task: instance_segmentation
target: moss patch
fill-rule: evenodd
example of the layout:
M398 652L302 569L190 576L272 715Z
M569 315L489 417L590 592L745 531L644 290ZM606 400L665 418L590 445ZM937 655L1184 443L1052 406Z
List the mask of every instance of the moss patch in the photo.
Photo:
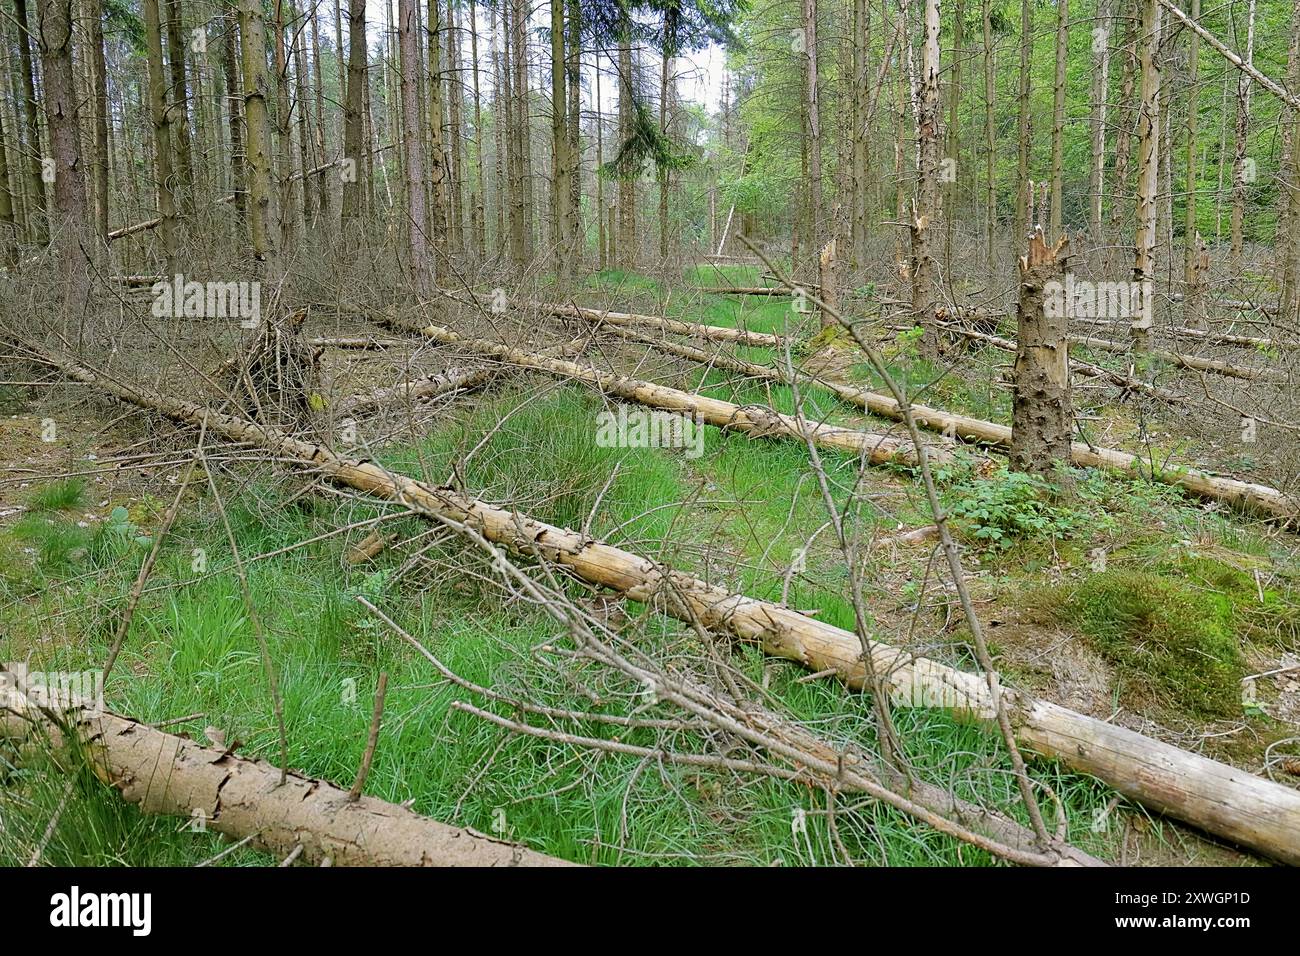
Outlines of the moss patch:
M1060 617L1074 624L1119 673L1130 696L1144 688L1156 696L1159 706L1172 707L1201 718L1223 718L1241 713L1240 679L1245 675L1243 659L1235 634L1231 604L1219 596L1155 574L1135 569L1114 569L1089 576L1060 603Z

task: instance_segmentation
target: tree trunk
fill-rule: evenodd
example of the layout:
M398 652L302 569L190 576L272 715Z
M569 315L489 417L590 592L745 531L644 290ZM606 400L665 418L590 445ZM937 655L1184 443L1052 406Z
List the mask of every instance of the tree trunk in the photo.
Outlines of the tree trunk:
M911 226L912 311L914 323L924 328L923 350L929 357L936 357L940 352L939 335L933 327L936 269L931 250L930 229L940 214L940 195L938 185L940 143L938 133L940 52L939 39L940 21L939 0L925 0L925 28L917 113L918 156L917 189L914 213L909 219Z
M1133 135L1141 119L1135 118L1132 106L1138 65L1137 47L1138 33L1136 22L1139 18L1138 2L1145 5L1146 0L1118 0L1124 21L1124 42L1122 54L1120 90L1116 113L1116 137L1111 216L1112 231L1117 237L1120 232L1126 212L1130 208L1133 194L1130 183L1130 169Z
M29 195L33 208L26 217L33 244L43 246L49 242L50 234L42 164L42 158L46 155L41 145L40 131L33 59L29 38L37 36L28 13L27 0L14 0L17 25L17 40L23 89L27 147L26 165Z
M471 45L474 125L475 163L475 193L473 197L475 250L480 261L486 254L486 239L485 146L485 133L482 117L479 78L479 63L476 6L474 0L469 0L469 25Z
M277 135L276 150L279 203L280 246L284 251L294 247L301 212L294 200L292 142L292 109L290 93L290 78L286 37L285 5L291 0L273 0L274 19L273 23L274 39L273 47L276 93L276 108L275 119Z
M1011 469L1042 476L1057 483L1066 479L1068 473L1058 466L1069 464L1074 425L1068 347L1069 316L1063 293L1064 238L1053 247L1046 244L1040 230L1030 237L1027 254L1019 260L1020 286L1017 316L1017 350L1014 369L1013 420L1009 459Z
M1251 80L1248 73L1242 72L1238 78L1234 132L1234 154L1232 186L1231 226L1229 272L1235 280L1241 273L1244 238L1245 199L1248 175L1247 168L1248 159L1247 155L1251 93ZM1256 0L1249 0L1247 18L1247 37L1245 51L1245 64L1253 66L1255 31Z
M265 261L274 257L275 249L271 236L271 140L267 101L269 82L266 63L266 38L264 17L260 0L239 0L244 113L247 137L248 219L252 252L255 260ZM157 0L145 0L147 4Z
M1153 260L1157 237L1157 209L1158 191L1161 76L1157 52L1159 48L1163 10L1158 0L1142 0L1141 53L1141 103L1138 127L1138 164L1137 227L1133 279L1139 283L1153 283L1155 277ZM1135 351L1144 352L1150 349L1150 317L1134 318L1132 326L1132 343Z
M636 205L638 176L621 176L618 180L618 228L615 239L618 256L613 258L615 267L627 270L635 269L638 258L638 242ZM626 143L632 138L634 117L634 80L628 14L624 11L618 48L619 96L619 145Z
M581 88L582 12L580 0L568 0L567 21L568 37L566 43L566 72L568 87L566 101L568 109L568 144L571 173L570 178L571 249L570 254L570 267L575 271L581 271L585 250L585 236L582 219L581 113L582 109Z
M223 39L223 68L225 83L230 150L231 185L237 217L241 225L247 222L247 156L245 151L241 104L243 100L238 62L238 34L237 11L232 10L225 15L226 23Z
M110 207L109 186L109 163L107 75L104 47L102 0L90 0L88 11L88 28L93 85L94 161L92 168L95 205L95 237L100 244L107 244L107 239Z
M575 229L571 210L573 169L569 154L566 55L565 44L566 36L564 18L566 0L550 0L551 70L552 193L551 213L553 225L552 250L557 280L563 283L572 271L572 247Z
M309 228L314 228L316 221L316 191L308 171L316 165L311 158L314 137L310 114L305 49L305 22L292 0L282 0L288 4L290 21L289 28L292 38L292 52L300 170L301 206L305 225Z
M1192 295L1192 286L1200 280L1199 267L1202 243L1197 224L1198 214L1197 193L1197 138L1199 105L1198 94L1199 52L1200 38L1194 31L1190 38L1188 69L1188 99L1186 123L1186 160L1183 238L1185 250L1184 267L1184 277L1188 296ZM1201 0L1192 0L1191 15L1194 20L1199 20L1201 13Z
M804 95L805 99L807 146L808 233L807 238L810 251L817 252L825 240L822 179L823 155L818 87L819 83L817 22L818 0L802 0L802 23L804 35Z
M165 259L165 273L170 276L176 271L178 248L176 219L177 213L176 197L173 188L174 178L171 112L168 108L166 92L168 83L164 70L159 2L155 0L142 0L142 6L148 66L149 107L153 128L154 164L158 214L160 219L158 231Z
M1057 11L1055 75L1054 79L1053 120L1051 142L1051 184L1049 237L1054 244L1061 238L1063 195L1063 138L1065 118L1066 69L1067 65L1069 15L1068 0L1056 0Z
M426 236L425 180L423 146L419 120L420 82L418 71L418 38L416 16L416 0L398 0L398 36L400 52L400 82L403 125L402 138L404 145L404 173L406 200L407 265L410 271L414 287L420 296L429 296L436 284L433 260L429 253ZM435 0L430 9L437 9ZM431 28L430 37L437 35Z
M363 91L367 81L366 8L365 0L348 0L349 37L346 90L344 108L344 155L351 162L344 167L342 195L342 220L346 234L349 223L354 223L361 218L365 148L362 129Z
M311 56L314 85L315 103L315 124L314 129L317 166L326 163L327 147L325 128L325 109L317 8L314 4L308 11L311 30ZM329 223L330 191L328 173L323 171L316 176L317 204L321 221Z
M186 38L183 27L182 0L166 0L166 33L170 84L167 95L169 115L169 127L176 160L175 164L181 213L187 217L192 216L195 208L194 188L195 182L194 162L189 123L189 101L185 61Z
M983 57L985 104L985 188L986 244L985 253L986 271L990 281L996 276L996 256L995 252L997 224L996 181L995 71L991 0L983 0L982 10Z
M450 152L447 177L449 197L449 242L452 249L462 254L467 249L464 219L463 193L466 181L461 127L462 105L462 79L460 65L460 42L457 21L455 0L447 0L447 33L446 52L447 68L446 72Z
M10 168L4 130L4 111L0 108L0 262L11 268L18 263L18 230L15 215L15 206L10 177Z
M265 761L244 759L222 748L208 747L110 712L75 715L67 727L58 725L39 706L23 704L22 717L0 721L0 737L24 738L38 728L87 757L98 775L144 812L202 820L206 826L233 839L253 838L255 847L283 858L300 849L304 863L340 866L569 866L567 862L418 815L408 808L366 796L353 800L348 792L325 781L290 773L282 782L280 769ZM64 736L70 728L76 735L75 743Z
M1018 94L1018 133L1016 209L1015 230L1025 228L1029 215L1030 195L1032 116L1030 100L1032 85L1033 23L1034 0L1023 0L1021 5L1019 85Z
M1096 246L1104 245L1103 221L1105 184L1107 107L1109 94L1110 40L1113 27L1111 11L1112 0L1100 0L1096 26L1092 29L1093 81L1091 91L1091 142L1089 227L1092 243Z

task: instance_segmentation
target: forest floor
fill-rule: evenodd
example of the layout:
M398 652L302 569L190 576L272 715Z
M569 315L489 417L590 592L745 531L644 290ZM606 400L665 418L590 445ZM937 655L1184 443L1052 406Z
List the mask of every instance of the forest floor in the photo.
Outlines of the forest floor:
M366 791L442 821L517 840L545 853L584 863L986 865L990 857L869 801L829 808L824 793L799 783L678 766L513 733L451 706L465 697L356 601L370 599L462 676L487 686L520 688L552 707L642 714L655 705L615 682L587 685L554 663L555 622L533 604L506 596L491 570L452 535L393 507L308 480L240 448L212 447L203 473L181 490L191 448L164 426L68 385L0 391L0 443L10 464L0 482L0 656L47 670L101 667L124 599L178 489L184 505L164 541L107 692L110 709L200 740L239 742L240 754L277 760L278 740L255 635L263 631L279 676L292 767L347 787L362 756L378 673L389 674L384 729ZM937 475L961 541L976 608L1005 682L1049 700L1295 786L1300 766L1300 540L1292 533L1160 484L1078 470L1073 495L1058 497L972 448ZM852 630L846 569L804 447L707 429L700 456L684 448L601 448L594 425L602 397L578 386L513 372L483 391L388 411L361 424L360 450L395 471L461 487L555 525L573 528L753 597L779 600ZM48 864L190 865L218 855L226 844L198 822L144 816L92 779L67 780L47 767L1 762L0 865L24 864L36 850ZM1258 860L1133 805L1097 780L1036 760L1030 772L1061 800L1075 845L1117 864L1257 864ZM933 541L872 548L863 587L879 638L968 669L974 661L955 592L938 569ZM1008 758L994 735L935 710L895 711L906 756L920 777L1022 817ZM869 699L750 648L731 648L731 660L781 708L826 739L875 748ZM683 295L646 277L604 272L574 298L584 303L761 331L783 331L790 318L788 297ZM880 332L889 361L928 405L1009 423L1005 352L966 349L946 374L917 359L914 336ZM1232 472L1221 450L1199 444L1157 407L1076 396L1091 443ZM795 412L791 389L750 383L625 341L600 339L591 352L622 373L735 401ZM415 343L377 351L325 350L325 401L472 360ZM875 541L931 523L919 480L904 468L868 469L857 516ZM700 656L700 636L641 607L571 585L573 595L620 625L636 625L659 659L689 668ZM458 310L445 324L524 348L546 348L578 330ZM392 336L362 317L319 310L309 315L306 336ZM806 416L879 432L902 426L857 414L812 391L802 396ZM215 366L222 340L207 328L182 329L186 354ZM824 456L837 504L856 486L857 460ZM700 283L759 283L758 271L734 268L687 276ZM867 366L851 355L839 364L847 380L878 387ZM378 529L389 539L377 556L357 561L350 551ZM267 864L266 856L244 847L221 858L221 865ZM235 570L226 521L252 593L252 619ZM771 362L768 350L737 348L738 356ZM1120 357L1097 353L1088 360L1120 369Z

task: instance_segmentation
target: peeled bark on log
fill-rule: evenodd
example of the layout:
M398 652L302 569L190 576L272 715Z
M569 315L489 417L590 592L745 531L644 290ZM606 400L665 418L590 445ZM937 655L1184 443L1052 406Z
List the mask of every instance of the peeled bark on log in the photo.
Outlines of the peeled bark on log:
M102 375L61 354L35 349L72 380L94 385L123 401L238 442L254 444L329 479L409 507L423 514L453 519L517 554L542 557L591 584L607 587L678 618L725 633L818 672L833 673L853 689L867 686L866 654L896 703L939 707L986 722L995 716L985 677L965 672L813 619L787 607L737 594L589 537L488 504L453 489L439 488L387 470L374 463L344 459L323 446L301 441L270 428ZM1300 792L1091 717L1016 692L1003 691L1020 746L1058 759L1077 772L1092 774L1135 801L1287 863L1300 864Z
M692 416L699 421L727 430L733 430L755 437L778 437L801 442L812 440L821 448L863 456L873 466L889 463L908 465L917 464L916 452L910 441L889 435L875 434L798 419L758 405L740 405L660 385L652 382L628 378L564 360L519 350L485 340L464 338L453 331L436 325L419 328L421 334L438 343L459 348L509 364L588 384L608 395L665 411ZM946 450L933 447L929 452L938 460L944 460Z
M789 290L782 286L748 286L744 287L738 286L736 287L704 287L691 290L707 294L718 295L752 295L756 296L769 295L789 295Z
M330 348L350 350L378 350L392 348L408 347L416 343L406 339L381 339L370 337L326 337L306 339L306 344L314 348Z
M109 712L69 715L97 776L146 813L174 815L203 820L205 826L238 840L253 835L255 846L284 857L301 845L305 862L357 866L569 866L567 862L424 817L404 807L366 796L350 802L348 792L327 782L291 773L280 786L281 769L265 761L244 759L222 749L208 747ZM37 707L26 706L25 720L8 713L0 715L0 736L24 738L43 729L57 739L62 733Z

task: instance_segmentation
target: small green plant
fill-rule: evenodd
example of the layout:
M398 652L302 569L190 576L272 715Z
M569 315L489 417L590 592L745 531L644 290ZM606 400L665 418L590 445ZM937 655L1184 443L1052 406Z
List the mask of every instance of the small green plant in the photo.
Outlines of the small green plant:
M85 496L85 480L78 478L71 478L50 483L33 491L27 500L28 508L34 512L45 512L68 511L81 506Z
M953 486L949 493L948 510L961 531L970 539L995 551L1007 549L1018 540L1068 537L1078 529L1082 517L1074 510L1056 502L1058 487L1039 476L1002 469L990 478L974 477Z

